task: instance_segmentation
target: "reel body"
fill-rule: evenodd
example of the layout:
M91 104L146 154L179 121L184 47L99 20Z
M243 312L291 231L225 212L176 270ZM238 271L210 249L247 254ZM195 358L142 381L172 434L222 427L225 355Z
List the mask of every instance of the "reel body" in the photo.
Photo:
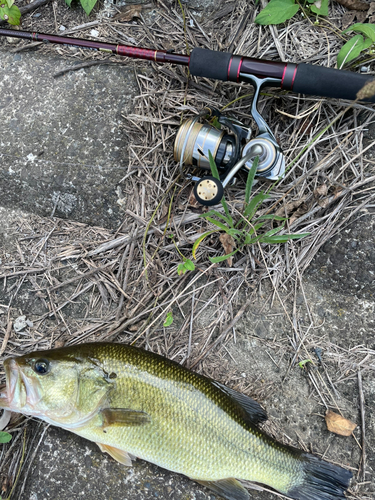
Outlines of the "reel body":
M204 205L216 205L220 200L224 189L229 183L234 184L236 173L241 169L250 171L255 157L259 158L256 176L261 177L274 181L282 178L285 172L285 162L283 153L269 127L257 110L256 106L261 86L274 83L272 78L261 79L251 76L250 81L254 88L254 94L251 107L251 114L258 128L258 135L253 138L251 129L235 119L227 117L214 108L206 108L197 116L193 119L186 120L180 127L177 134L174 147L174 159L179 162L180 169L182 174L184 164L206 170L211 173L209 162L209 150L211 153L217 166L220 177L220 181L210 176L200 177L190 175L186 176L197 183L194 192L198 202ZM218 128L209 122L203 123L198 121L208 115L210 119L215 118L218 123L226 129ZM204 181L209 178L209 182Z

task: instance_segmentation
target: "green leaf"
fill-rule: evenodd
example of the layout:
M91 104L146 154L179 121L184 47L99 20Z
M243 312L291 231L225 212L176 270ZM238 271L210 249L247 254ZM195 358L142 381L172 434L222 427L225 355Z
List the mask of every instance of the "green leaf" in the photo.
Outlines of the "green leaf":
M12 435L11 434L6 432L0 431L0 443L7 443L12 439Z
M261 244L262 243L271 244L276 244L285 243L290 239L286 236L288 235L273 235L275 236L271 236L267 237L265 236L260 239Z
M97 0L80 0L80 2L87 15L89 15L91 12L96 3Z
M185 274L186 271L184 262L183 262L178 265L177 270L178 275Z
M296 5L294 0L271 0L265 8L259 13L255 19L255 22L262 25L280 24L290 19L297 13L299 9L299 5Z
M328 0L316 0L310 8L311 12L315 13L316 14L324 16L328 16Z
M300 239L310 234L311 233L302 233L300 234L291 234L281 235L267 236L263 236L260 240L260 242L270 244L276 244L285 243L290 240L295 239Z
M262 227L264 226L266 222L262 222L262 223L255 224L248 232L247 234L250 235L254 234L257 231Z
M190 259L184 258L184 262L180 263L177 268L177 271L178 275L184 274L188 271L192 271L195 270L195 266L193 262Z
M370 47L373 43L370 38L363 39L362 35L358 34L349 40L341 49L337 57L337 67L341 68L345 62L346 63L358 57L362 51Z
M350 31L358 32L363 34L365 35L373 41L371 42L375 42L375 25L370 23L365 24L361 23L357 23L353 25L342 31L342 33L346 33Z
M193 262L189 259L186 259L184 263L186 269L190 271L194 271L195 270L195 266Z
M218 117L215 116L211 122L211 125L215 128L219 130L221 130L222 127L220 121L219 123Z
M209 162L212 174L216 179L220 180L220 177L218 171L217 166L210 150L208 150ZM233 228L233 220L229 212L229 211L224 195L221 200L221 203L224 209L226 215L229 221L229 225Z
M253 222L256 222L260 220L270 220L281 221L285 221L288 219L286 218L281 216L277 216L272 214L267 214L265 215L260 216Z
M239 249L237 247L237 249L230 253L222 256L214 257L209 257L209 259L212 263L216 263L221 262L228 259L230 257L234 255Z
M252 198L251 202L247 205L244 211L243 216L248 219L251 220L255 213L259 205L264 201L269 198L269 195L262 192Z
M300 367L300 368L304 368L304 365L308 364L306 363L311 363L313 362L309 359L304 359L306 360L303 360L298 363Z
M206 220L210 222L218 227L222 230L226 232L227 232L229 228L224 224L219 221L217 221L214 219L210 217L206 217Z
M173 317L172 312L168 312L165 320L163 324L164 327L169 327L173 322Z
M11 5L11 7L7 7L9 6L5 3L0 5L0 18L8 22L9 24L14 25L19 25L20 23L21 13L18 7L14 5Z
M227 233L228 234L235 237L240 237L242 238L244 233L243 232L242 230L234 229L236 228L232 228L228 230Z
M229 224L232 228L233 226L233 220L229 212L229 208L228 207L224 195L221 200L221 203L223 207L227 217L229 220Z
M264 237L268 237L272 236L276 233L283 229L283 225L282 225L280 226L279 226L270 230L263 235L262 235L261 240L262 242Z
M199 215L199 217L201 217L205 218L208 216L215 216L222 219L225 222L229 225L230 225L230 220L225 216L219 212L215 210L210 210L209 212Z
M251 168L248 173L245 191L245 202L247 205L250 201L250 198L255 175L258 167L259 161L259 156L256 156L251 167Z
M196 252L201 242L208 236L218 231L214 230L211 230L213 231L208 231L202 234L194 243L192 250L192 254L194 259L196 259Z
M210 150L208 152L209 157L209 161L210 167L213 177L214 177L219 180L220 180L220 178L215 160L214 159Z
M6 4L7 4L9 8L14 4L14 0L6 0Z
M65 0L65 2L70 8L72 1L72 0Z

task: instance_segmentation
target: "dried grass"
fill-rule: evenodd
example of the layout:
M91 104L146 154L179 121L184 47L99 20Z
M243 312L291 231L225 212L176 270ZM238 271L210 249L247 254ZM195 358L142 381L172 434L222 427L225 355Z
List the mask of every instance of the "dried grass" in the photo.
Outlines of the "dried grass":
M206 105L221 108L233 102L226 110L247 124L253 123L248 113L251 100L251 88L245 85L190 78L185 68L120 61L130 67L136 66L138 90L132 114L123 117L125 132L129 138L129 164L119 188L119 198L123 200L124 220L116 232L56 218L22 217L10 228L19 236L13 253L3 253L0 274L8 302L0 305L2 313L1 336L3 357L31 350L95 340L133 342L223 381L228 381L241 390L255 392L257 379L250 384L228 366L226 346L235 340L237 321L258 290L268 281L272 286L271 300L278 299L291 324L290 337L271 341L264 347L274 352L288 352L294 364L304 358L305 353L324 342L324 348L329 350L327 373L337 372L333 380L313 371L308 372L315 395L325 407L338 408L336 384L348 378L356 378L359 365L364 373L375 369L374 352L363 346L345 350L320 339L314 332L315 324L310 314L310 324L301 326L293 308L296 291L303 287L302 274L322 246L355 216L360 216L373 202L375 195L375 171L370 146L365 147L364 134L373 119L373 107L357 104L338 120L316 142L311 140L328 125L348 103L299 96L272 89L263 94L259 108L284 150L288 170L284 180L270 191L270 198L262 207L262 212L279 212L292 216L289 229L293 232L311 232L304 240L276 246L253 246L236 258L231 268L209 265L208 257L222 254L219 238L213 237L198 249L195 272L178 277L177 267L181 260L168 234L172 233L180 251L189 258L194 240L211 225L198 216L203 211L188 205L191 184L179 177L178 167L173 159L173 140L182 118L192 117ZM185 5L186 31L179 10L160 1L152 16L146 10L138 22L122 23L103 17L95 27L104 41L172 49L184 54L187 45L234 51L250 56L299 62L303 60L332 67L342 42L336 35L344 9L338 5L331 6L330 19L319 28L300 17L272 31L252 23L258 9L241 0L229 5L223 4L226 16L219 10L199 20ZM32 314L33 327L17 333L8 326L20 313L24 287L33 293L41 314ZM2 460L7 462L8 476L14 480L21 455L23 435L20 429ZM235 187L227 190L226 198L235 218L244 197L245 179L242 175ZM107 61L105 55L88 53L78 49L42 47L43 51L59 53L69 58ZM171 328L163 328L163 320L171 309L176 320ZM273 389L271 385L262 386L261 399ZM297 214L293 207L302 200L304 205ZM197 324L200 315L204 316L205 328ZM82 27L75 36L87 36ZM264 184L259 182L256 191L264 189ZM366 500L365 494L351 498ZM24 29L33 21L25 20Z

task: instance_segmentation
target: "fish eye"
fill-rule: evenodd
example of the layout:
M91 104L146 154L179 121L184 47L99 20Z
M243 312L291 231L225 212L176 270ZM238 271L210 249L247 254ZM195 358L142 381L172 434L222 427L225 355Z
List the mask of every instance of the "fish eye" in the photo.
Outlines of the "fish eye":
M50 368L50 364L48 360L42 359L40 359L36 361L33 367L33 370L37 373L41 375L47 374L49 372Z

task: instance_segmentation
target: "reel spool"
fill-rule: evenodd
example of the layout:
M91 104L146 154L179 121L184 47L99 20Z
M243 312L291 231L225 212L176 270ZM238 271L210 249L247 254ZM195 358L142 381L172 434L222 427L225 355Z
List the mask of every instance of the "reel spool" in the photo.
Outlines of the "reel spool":
M174 147L174 159L179 162L181 172L183 164L210 171L209 156L210 151L216 163L220 177L220 181L210 176L202 178L189 175L188 177L197 182L194 193L199 203L210 206L219 203L223 193L223 188L235 180L234 175L241 169L250 170L256 155L259 159L256 175L271 180L276 180L284 174L285 166L283 154L273 135L266 131L251 139L252 132L250 128L245 126L239 121L223 116L218 110L209 110L211 116L215 116L220 124L224 126L226 130L216 128L209 123L201 123L197 121L202 117L202 113L193 119L186 120L180 127L177 134Z
M233 135L230 135L208 124L202 124L192 119L187 119L180 127L177 134L174 147L174 159L179 162L181 159L184 164L191 165L210 170L208 155L210 150L218 168L223 168L233 163L233 155L235 147L235 139ZM182 159L182 152L184 154ZM186 144L184 149L185 140Z

